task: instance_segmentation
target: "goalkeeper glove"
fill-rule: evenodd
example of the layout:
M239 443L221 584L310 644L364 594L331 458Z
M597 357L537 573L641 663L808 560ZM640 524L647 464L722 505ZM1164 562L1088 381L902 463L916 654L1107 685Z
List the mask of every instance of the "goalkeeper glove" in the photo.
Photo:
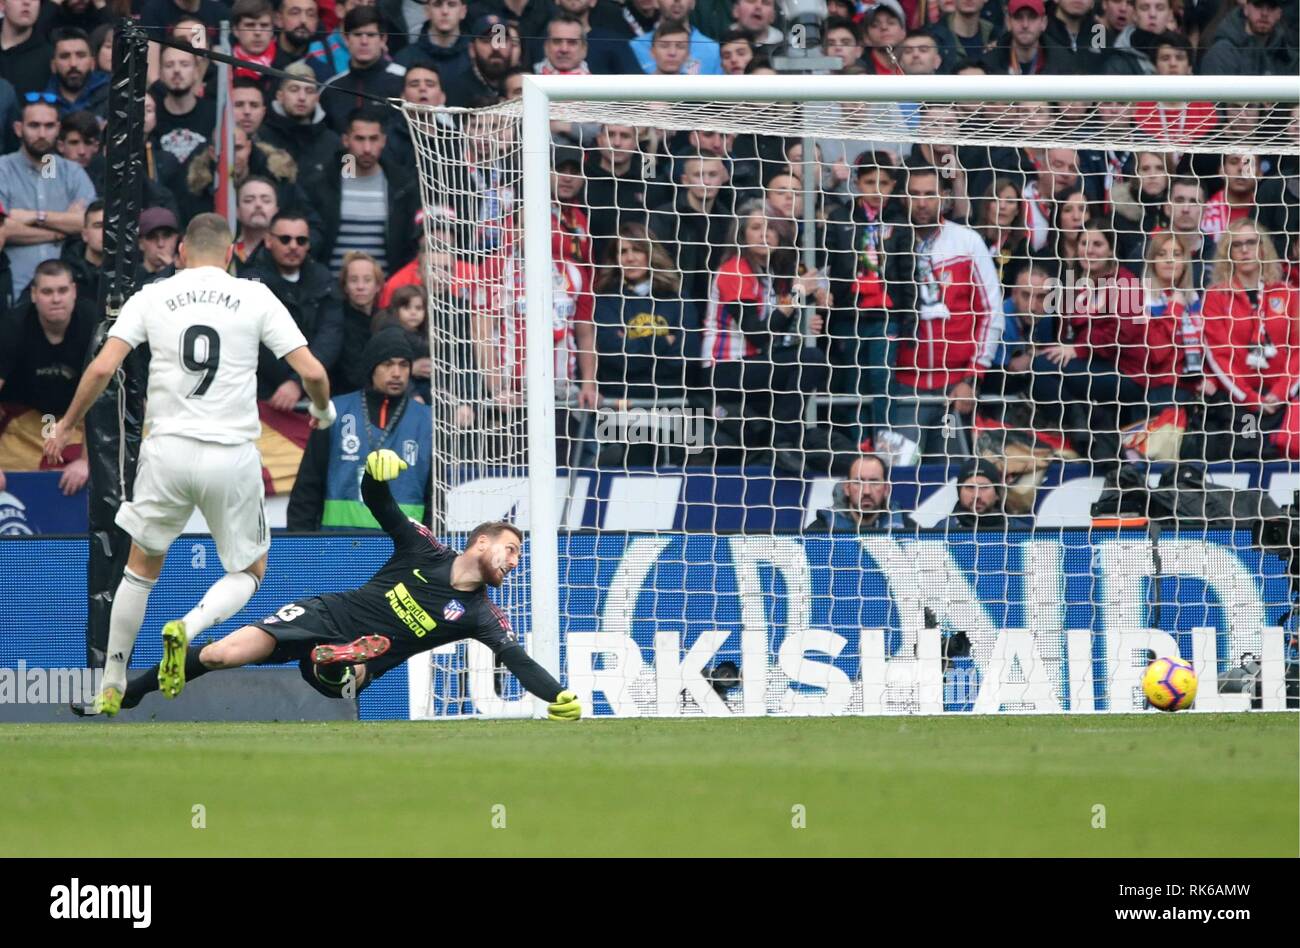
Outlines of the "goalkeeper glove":
M559 721L571 721L578 720L581 716L581 706L575 693L570 690L565 690L558 695L556 701L548 705L548 719Z
M395 479L401 471L406 470L409 465L390 449L382 449L369 453L366 462L366 472L376 481L389 481Z
M308 412L317 422L316 426L318 430L325 429L331 426L337 417L335 405L331 399L323 411L316 408L314 402L308 404Z

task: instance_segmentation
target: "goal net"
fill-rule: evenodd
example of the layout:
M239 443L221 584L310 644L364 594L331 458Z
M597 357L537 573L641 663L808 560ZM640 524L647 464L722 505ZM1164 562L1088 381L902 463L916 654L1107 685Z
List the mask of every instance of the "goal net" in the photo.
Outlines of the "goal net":
M1149 80L1143 93L1103 79L1082 94L1061 80L980 78L978 88L947 80L754 77L684 82L620 78L616 100L604 80L528 79L524 100L472 111L403 105L416 142L424 203L423 274L430 300L439 516L453 542L484 520L510 518L529 534L523 565L499 595L524 643L600 716L1142 710L1141 672L1154 656L1181 655L1197 666L1200 709L1283 708L1295 676L1294 493L1300 485L1300 340L1297 92L1275 80ZM413 716L533 715L535 706L481 645L463 643L410 665Z

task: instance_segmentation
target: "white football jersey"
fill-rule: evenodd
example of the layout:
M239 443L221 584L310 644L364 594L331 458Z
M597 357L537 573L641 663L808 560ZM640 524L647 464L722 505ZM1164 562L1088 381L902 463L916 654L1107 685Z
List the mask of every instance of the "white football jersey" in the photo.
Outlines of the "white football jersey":
M147 341L151 350L146 423L151 435L176 435L207 442L237 444L259 439L261 432L256 396L259 344L263 343L279 359L308 342L282 303L264 284L234 277L214 266L181 270L172 277L143 287L127 301L109 334L135 347Z

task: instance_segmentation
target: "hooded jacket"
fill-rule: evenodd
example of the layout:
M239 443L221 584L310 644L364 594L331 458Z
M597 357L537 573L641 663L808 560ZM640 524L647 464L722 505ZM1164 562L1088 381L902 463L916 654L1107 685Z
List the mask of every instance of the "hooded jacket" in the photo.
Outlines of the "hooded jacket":
M318 103L310 121L305 122L292 118L285 113L280 102L273 100L257 136L264 143L288 153L297 164L299 180L308 180L320 176L341 147L341 137L327 124L325 110Z
M1288 35L1286 18L1282 19L1267 37L1259 38L1250 33L1242 10L1236 9L1221 21L1214 40L1202 61L1199 72L1209 75L1283 75L1295 77L1297 73L1297 47Z

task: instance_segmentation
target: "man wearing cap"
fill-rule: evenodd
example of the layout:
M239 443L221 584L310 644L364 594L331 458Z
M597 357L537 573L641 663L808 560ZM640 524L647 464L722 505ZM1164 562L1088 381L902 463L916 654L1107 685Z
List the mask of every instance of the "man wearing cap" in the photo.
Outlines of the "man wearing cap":
M1043 0L1010 0L1007 7L1006 23L1007 32L983 59L982 64L990 75L1029 75L1042 74L1059 75L1071 73L1074 63L1060 48L1045 46L1041 40L1048 24Z
M177 220L172 211L164 207L150 207L140 215L139 236L142 272L139 277L139 285L143 286L166 278L175 274L176 252L180 237Z
M469 69L455 73L440 73L446 96L446 105L453 107L468 107L474 100L499 97L502 93L501 81L513 65L510 44L511 40L506 22L500 15L484 14L475 18L471 26L470 34L472 38L469 47Z
M300 180L306 181L323 173L341 147L340 137L328 124L325 111L320 105L320 96L312 68L303 61L287 66L285 71L293 79L286 79L280 83L259 135L261 141L287 152L297 164Z
M972 459L964 465L958 477L957 486L958 497L952 514L937 527L952 530L993 530L1008 531L1033 529L1033 522L1031 517L1009 516L1004 511L1005 490L1002 473L996 465L985 459Z
M431 527L432 409L410 397L411 364L415 356L404 332L399 327L384 328L370 338L363 351L362 361L370 370L370 383L365 389L335 398L339 424L311 433L290 497L286 521L288 529L298 531L380 529L360 497L360 485L368 453L386 448L398 454L409 465L390 485L396 502L407 516Z
M84 169L55 153L59 122L58 112L53 105L40 100L23 104L18 132L22 147L16 152L0 156L0 202L7 210L6 247L13 273L13 292L17 297L27 287L38 263L59 257L62 240L81 231L86 206L96 198L95 190Z
M1297 73L1297 53L1294 24L1289 31L1283 13L1281 0L1248 0L1220 21L1213 41L1201 64L1200 72L1209 75L1284 75L1295 77Z

